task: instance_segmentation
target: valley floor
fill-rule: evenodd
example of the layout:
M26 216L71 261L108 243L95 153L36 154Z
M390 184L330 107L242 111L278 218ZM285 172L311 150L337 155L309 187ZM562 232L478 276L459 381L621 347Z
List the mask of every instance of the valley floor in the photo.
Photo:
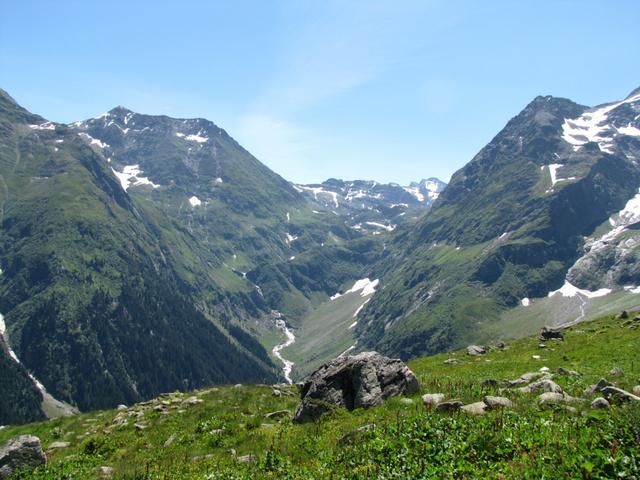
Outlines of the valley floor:
M405 478L638 478L640 474L640 402L619 403L604 411L590 408L591 398L571 403L572 407L540 408L536 395L503 388L488 380L509 380L547 367L554 374L559 367L579 372L579 376L554 375L554 380L570 395L581 398L585 389L603 376L628 391L640 383L640 323L630 319L610 316L569 328L563 341L547 342L543 349L535 337L508 342L506 349L490 349L485 356L471 357L464 351L418 359L409 364L421 382L423 394L439 392L467 403L479 401L485 395L503 395L514 401L514 408L473 416L460 412L451 414L437 412L424 407L419 395L407 398L392 398L380 407L350 412L338 409L317 423L295 425L289 420L299 400L294 386L246 385L216 387L187 394L171 393L152 401L117 410L94 412L28 425L0 429L0 444L19 434L27 433L39 436L50 460L47 465L21 478L65 478L186 479L295 478L314 479ZM345 435L363 426L367 427L341 441ZM623 373L614 376L610 371L616 367ZM443 362L448 359L457 359L457 364Z

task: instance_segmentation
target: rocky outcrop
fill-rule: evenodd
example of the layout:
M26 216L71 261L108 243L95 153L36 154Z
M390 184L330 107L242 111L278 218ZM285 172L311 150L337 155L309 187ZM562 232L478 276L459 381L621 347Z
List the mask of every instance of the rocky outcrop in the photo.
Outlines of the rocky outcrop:
M32 470L42 464L46 463L46 456L42 449L40 439L37 437L29 435L21 435L10 440L0 448L0 479L7 479L17 472L24 470Z
M297 408L293 421L299 424L317 419L324 413L334 407L341 407L350 410L357 408L366 408L377 405L389 397L404 394L411 394L419 391L419 383L412 371L400 360L385 357L376 352L364 352L354 356L339 357L324 364L311 374L304 384L301 391L301 401Z

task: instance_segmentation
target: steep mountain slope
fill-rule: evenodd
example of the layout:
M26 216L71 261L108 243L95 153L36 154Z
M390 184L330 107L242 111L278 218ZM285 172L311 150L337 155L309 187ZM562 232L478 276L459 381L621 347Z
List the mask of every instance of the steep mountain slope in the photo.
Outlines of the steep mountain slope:
M293 185L295 189L320 208L328 209L336 214L345 217L347 223L351 228L375 235L379 234L383 231L393 231L398 225L409 224L416 221L433 202L445 187L445 183L435 178L431 178L417 182L412 182L407 188L394 183L386 184L364 180L344 181L336 179L330 179L320 184L310 184L306 185L298 184Z
M378 250L376 242L362 241L362 233L349 228L342 217L308 202L294 187L263 165L233 140L224 130L205 119L183 119L137 114L120 106L98 117L70 125L105 160L131 197L139 200L137 207L145 218L153 218L161 248L175 260L174 268L189 287L200 308L219 320L224 328L251 328L249 320L268 315L271 310L282 310L293 322L313 306L310 297L316 292L326 295L333 293L346 279L357 277L364 265L371 261L369 252Z
M3 337L29 372L55 397L86 409L131 402L169 390L220 382L275 380L274 367L262 346L243 331L224 330L215 324L211 313L194 302L192 288L187 282L189 246L182 243L188 232L175 231L173 244L168 244L161 213L132 192L125 191L103 157L95 153L75 131L63 125L54 124L23 110L7 94L0 92L0 268L0 307L6 327ZM24 371L3 361L2 379L23 384ZM0 422L23 420L19 415L6 414ZM40 395L25 387L30 404ZM211 297L219 295L214 284L208 287ZM154 190L149 185L134 188Z
M542 297L564 285L566 273L584 253L585 236L594 236L600 240L586 242L587 256L570 271L569 278L584 288L614 287L621 282L638 283L635 243L629 243L629 236L634 236L636 199L626 204L638 191L640 172L637 161L640 154L639 118L640 94L636 91L623 101L591 109L564 99L549 97L537 97L463 168L456 173L429 213L412 229L399 233L387 259L379 268L383 274L380 290L359 316L360 348L375 348L405 357L444 350L493 335L500 335L499 321L502 312L532 298Z
M263 345L271 347L279 331L272 310L282 311L288 323L295 324L348 281L356 279L384 253L385 235L369 239L326 208L320 211L287 182L264 166L217 126L206 120L143 115L118 107L98 117L68 125L55 124L23 110L4 91L1 96L0 181L2 186L0 244L0 310L7 324L2 336L6 352L13 352L15 360L5 355L7 385L22 385L23 405L42 404L27 415L3 407L0 423L38 418L43 410L65 407L50 395L84 409L133 402L164 391L222 382L274 381L277 369Z

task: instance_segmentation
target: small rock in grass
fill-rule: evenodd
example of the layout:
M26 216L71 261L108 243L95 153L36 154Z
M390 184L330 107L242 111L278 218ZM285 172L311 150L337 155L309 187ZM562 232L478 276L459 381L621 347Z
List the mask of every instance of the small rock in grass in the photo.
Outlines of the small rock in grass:
M238 461L244 463L252 463L257 461L257 457L255 455L249 454L247 455L245 455L238 457L237 458Z
M610 407L610 403L604 398L602 397L598 397L591 402L591 407L595 409L606 409Z
M280 410L272 412L271 412L264 415L266 419L267 418L278 418L282 417L291 416L291 412L288 410Z
M50 450L55 449L61 449L66 448L70 446L70 442L58 441L56 441L49 445L48 449Z
M272 396L279 397L283 396L281 391L277 389L273 389L272 392Z
M477 356L486 354L486 349L484 346L472 345L468 345L467 350L468 354L472 356Z
M621 369L617 367L615 367L611 369L609 373L612 375L617 376L622 375L623 373Z
M147 427L147 425L140 423L135 423L134 426L136 430L141 431L146 429Z
M232 448L227 451L230 455L236 456L237 453L235 449Z
M445 399L445 395L441 393L434 393L432 394L426 394L422 396L422 400L425 406L431 408L436 406Z
M163 446L166 448L170 446L175 440L178 434L174 433L170 435L164 443Z
M100 466L99 469L100 474L106 476L110 476L114 473L114 469L112 467L106 466Z
M442 363L452 365L457 365L463 363L459 360L454 358L449 358Z
M452 400L444 402L438 403L435 410L440 411L453 412L458 410L465 405L462 402L458 400Z
M532 355L532 359L538 360L542 358L541 357L540 355Z
M512 407L513 404L512 401L505 397L495 396L487 396L489 395L483 397L483 401L486 405L488 409L507 408Z
M541 343L537 346L540 348L546 348L546 344L542 343Z
M638 386L634 386L632 390L632 393L637 396L640 396L640 385L636 385Z
M400 399L400 401L402 404L409 405L413 404L413 400L409 398L404 398Z
M561 403L565 401L565 397L562 393L554 392L545 392L538 396L538 404L543 405L550 405L557 404Z
M182 400L182 404L191 405L195 405L203 403L204 401L198 397L192 396L183 401Z
M241 388L242 386L242 384L238 383L239 384L235 384L233 388Z
M121 404L116 407L117 412L118 411L122 411L127 409L129 407L125 406L127 405Z
M485 414L489 407L483 402L474 402L476 403L460 406L460 410L473 415L480 415Z
M518 389L524 393L530 393L538 391L553 392L562 394L563 392L562 388L557 384L551 380L545 379L530 384L524 387Z
M580 376L580 372L579 374L577 371L572 370L568 370L562 367L558 367L557 372L559 375L568 376Z

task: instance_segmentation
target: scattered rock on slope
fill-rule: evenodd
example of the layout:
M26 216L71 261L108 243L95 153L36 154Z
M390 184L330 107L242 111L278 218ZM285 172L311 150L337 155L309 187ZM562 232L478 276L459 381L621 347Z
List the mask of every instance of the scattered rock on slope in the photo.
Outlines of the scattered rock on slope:
M602 397L598 397L591 402L591 407L595 409L606 409L610 407L610 403L604 398Z
M559 330L547 327L542 327L540 334L539 339L543 341L550 340L564 340L564 334Z
M486 349L484 346L472 345L468 345L467 350L468 354L472 356L477 356L486 354Z
M0 448L0 479L9 479L13 474L22 470L30 469L31 470L42 464L46 463L46 456L42 449L40 439L37 437L29 435L21 435L10 440Z
M297 408L293 421L299 423L315 420L336 405L351 410L357 408L366 408L380 404L386 398L402 394L411 394L419 391L419 383L412 371L400 360L385 357L376 352L364 352L354 356L339 357L324 364L311 374L301 390L301 402Z
M425 406L429 408L432 408L436 406L444 400L445 396L444 394L440 393L434 393L430 394L425 394L422 396L422 400Z

